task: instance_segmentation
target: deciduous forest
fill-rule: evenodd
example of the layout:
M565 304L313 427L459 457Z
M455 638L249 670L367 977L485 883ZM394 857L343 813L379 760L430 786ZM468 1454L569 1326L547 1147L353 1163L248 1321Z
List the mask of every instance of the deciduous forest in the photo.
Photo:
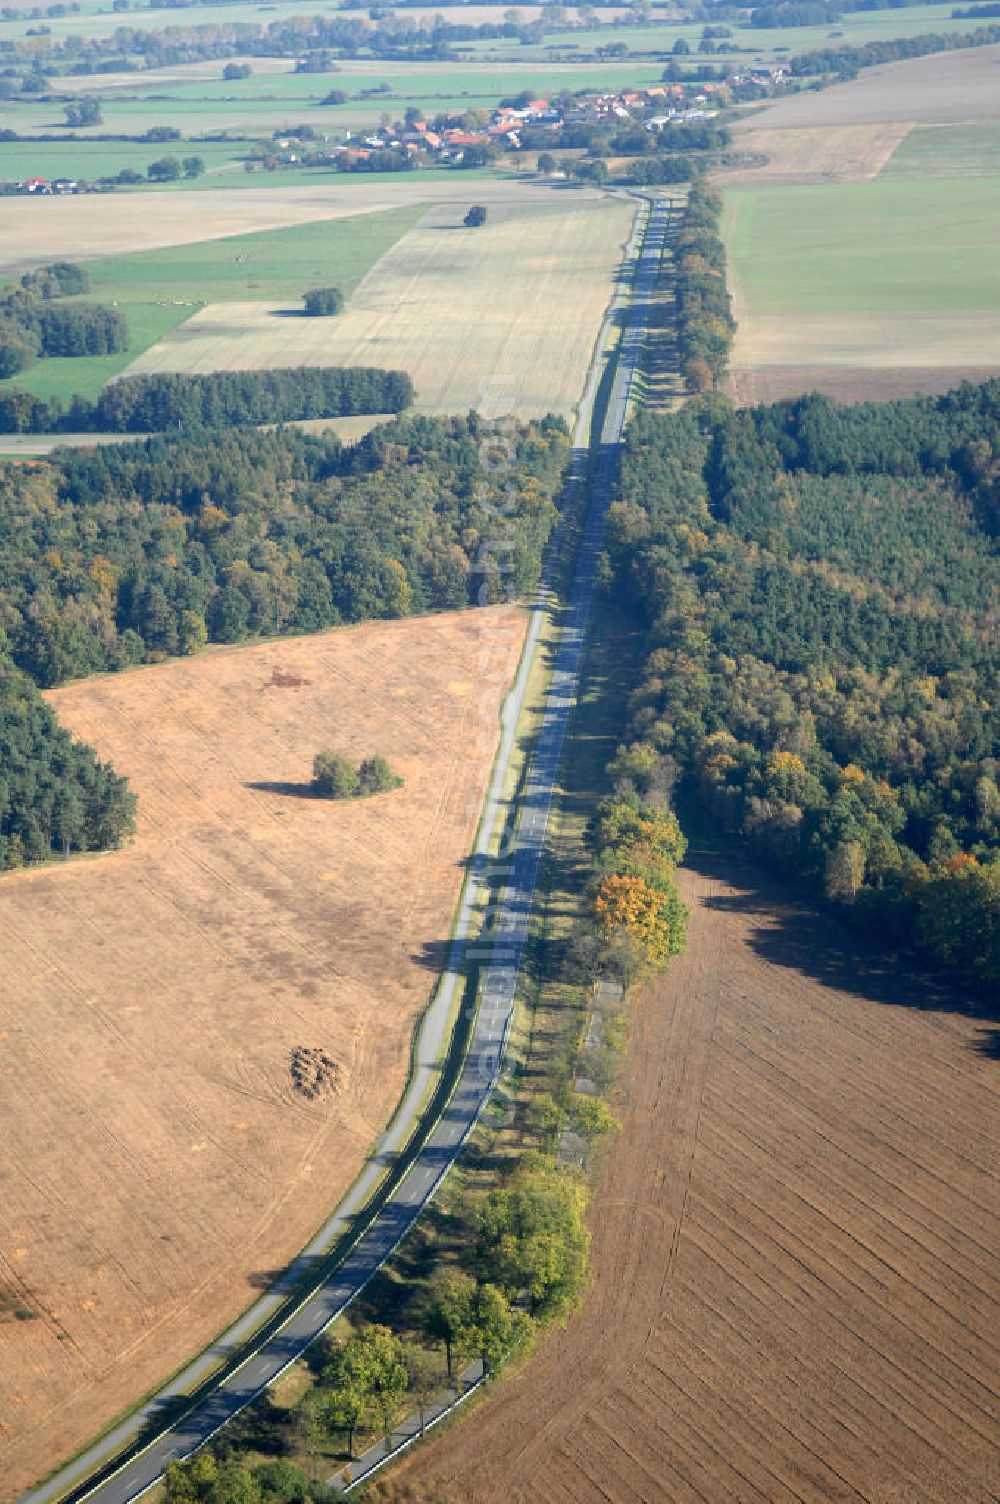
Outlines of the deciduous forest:
M740 412L711 395L670 417L641 414L630 428L610 520L609 579L648 619L650 653L631 707L631 747L621 762L639 791L670 769L724 830L785 873L805 877L857 919L916 947L973 983L1000 984L1000 383L994 381L943 396L843 408L818 396Z
M556 516L556 497L569 442L558 418L497 431L472 415L448 420L412 417L381 427L351 450L329 435L247 431L60 453L47 462L0 466L0 734L5 782L0 786L0 868L62 852L114 845L130 827L131 804L122 784L61 731L36 691L75 678L259 636L315 631L344 622L497 602L526 592L539 578L542 554ZM80 820L63 812L60 788L83 809ZM497 444L504 446L502 481L492 463Z

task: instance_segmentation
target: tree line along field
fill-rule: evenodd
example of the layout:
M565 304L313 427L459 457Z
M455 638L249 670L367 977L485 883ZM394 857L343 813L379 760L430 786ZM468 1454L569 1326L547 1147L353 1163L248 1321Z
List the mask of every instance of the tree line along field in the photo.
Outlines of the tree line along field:
M525 615L505 607L350 628L181 660L55 691L50 700L62 723L126 773L139 797L138 839L127 851L6 876L2 922L5 985L0 1013L1 1116L7 1169L0 1219L0 1295L35 1318L0 1322L0 1495L11 1498L207 1341L305 1241L346 1189L392 1109L406 1073L411 1029L434 978L426 959L447 936L497 737L499 708L524 640ZM387 795L349 803L306 798L315 752L330 745L354 761L380 751L405 782ZM313 1097L296 1090L295 1051L318 1051L334 1062Z
M55 141L27 143L0 142L0 181L18 181L30 176L50 179L92 180L128 169L145 174L149 165L167 155L198 155L204 163L206 177L211 181L244 173L242 157L247 149L246 143L207 141L193 145L182 142L103 141L91 139L80 141Z
M264 24L303 13L294 3L281 3L265 9L249 3L186 10L181 21L157 8L136 7L125 14L84 8L82 13L48 19L53 35L101 36L125 25L139 29L160 29L169 24ZM628 7L609 7L598 12L602 25L549 32L531 51L564 51L568 46L585 53L612 42L623 41L632 52L668 52L680 37L695 48L704 22L691 22L677 16L619 27L614 22L629 15ZM975 21L951 18L952 4L902 6L890 12L847 13L837 21L835 29L856 42L915 35L941 29L946 20L952 30L968 29ZM805 51L824 44L832 29L829 24L798 27L760 28L729 21L733 34L731 45L752 58L766 58L787 48ZM494 6L471 4L435 12L434 6L406 8L407 17L431 19L442 13L446 24L502 23L507 6L501 2ZM487 51L516 59L526 48L516 39L494 38L459 42L455 47L464 57ZM28 19L0 23L0 37L22 37L32 22ZM525 23L540 15L539 6L515 7ZM572 19L576 8L567 6L567 19ZM346 14L364 18L364 9Z
M43 398L82 396L95 399L103 385L209 301L225 302L259 296L283 300L282 307L293 313L301 310L301 294L311 287L333 283L349 295L365 273L423 211L419 206L408 207L155 250L86 263L92 289L87 298L116 306L128 320L130 339L128 349L118 354L42 360L0 386L16 384ZM303 328L295 319L287 321L293 330Z
M407 371L415 385L417 410L438 414L493 406L522 417L574 411L633 215L633 204L587 192L568 195L543 190L522 201L492 205L484 228L463 230L460 210L448 205L432 208L381 258L359 285L345 313L334 319L288 320L272 302L212 303L131 365L130 373L282 367L290 362L342 365L380 365Z
M125 25L139 29L159 29L168 24L253 24L302 15L300 0L278 0L275 4L262 7L253 0L241 0L233 4L205 4L179 18L163 15L163 7L135 3L126 14L115 12L110 4L82 3L78 12L48 19L54 34L102 35ZM461 8L461 19L474 23L496 20L506 8L504 1L472 0ZM10 7L25 14L1 24L0 35L23 36L33 23L30 12L35 0L10 0ZM407 7L407 13L430 17L438 13L432 5ZM528 4L518 8L526 20L536 19L542 8L536 4ZM601 11L610 18L627 14L627 7L620 6ZM576 13L576 6L567 6L567 17L572 18ZM364 7L359 7L355 14L364 15Z

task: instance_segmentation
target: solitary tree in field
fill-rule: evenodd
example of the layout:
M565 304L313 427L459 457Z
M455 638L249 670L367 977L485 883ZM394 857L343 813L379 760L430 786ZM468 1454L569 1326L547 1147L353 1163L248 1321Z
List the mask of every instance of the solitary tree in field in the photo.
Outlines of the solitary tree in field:
M364 794L386 792L401 785L402 781L392 770L388 762L383 756L377 754L360 762L358 770L359 793Z
M487 207L480 205L472 205L464 218L463 222L466 227L479 227L485 224L487 220Z
M204 174L205 170L205 164L203 158L196 155L184 157L182 161L182 166L185 177L192 179L197 178Z
M180 176L182 170L180 161L175 157L169 156L157 160L149 164L147 168L147 177L152 181L164 182L177 180Z
M344 300L341 290L335 287L313 288L303 294L305 313L309 316L333 316L338 314L342 311Z
M103 123L103 119L99 100L92 98L88 98L83 100L73 101L63 107L67 125L72 127L96 125Z
M548 176L552 174L556 169L556 161L553 155L547 152L543 152L539 154L537 161L537 170L540 174Z
M356 769L348 759L329 749L325 749L315 755L313 769L312 788L314 793L326 798L347 799L385 792L401 786L403 780L393 772L387 760L379 754L363 759Z
M315 754L312 783L313 791L323 797L344 799L355 797L359 791L359 771L344 757L331 750L325 750Z

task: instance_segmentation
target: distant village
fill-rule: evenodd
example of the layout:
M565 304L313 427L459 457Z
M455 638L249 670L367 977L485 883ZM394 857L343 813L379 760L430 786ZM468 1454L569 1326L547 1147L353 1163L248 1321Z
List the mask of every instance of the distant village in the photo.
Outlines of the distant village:
M540 149L539 133L551 132L554 145L566 126L612 124L636 121L655 131L674 123L708 119L720 113L714 95L723 85L702 84L693 97L679 84L654 85L646 89L574 96L571 104L565 100L536 99L497 107L479 126L449 124L446 116L431 123L416 117L350 138L329 155L349 163L365 161L378 151L404 152L426 161L460 162L470 153L478 158L477 148L489 154Z
M293 168L324 167L349 171L405 169L420 166L483 166L507 153L565 148L573 145L572 127L639 125L652 132L669 132L672 125L711 120L748 89L767 89L782 83L786 69L778 65L747 68L721 81L695 84L665 82L642 89L531 99L521 96L490 111L481 108L425 120L416 109L408 109L403 120L379 125L334 141L311 126L302 125L276 132L272 140L254 145L243 162L247 172ZM3 186L7 194L58 195L97 192L136 181L136 174L91 182L33 176Z

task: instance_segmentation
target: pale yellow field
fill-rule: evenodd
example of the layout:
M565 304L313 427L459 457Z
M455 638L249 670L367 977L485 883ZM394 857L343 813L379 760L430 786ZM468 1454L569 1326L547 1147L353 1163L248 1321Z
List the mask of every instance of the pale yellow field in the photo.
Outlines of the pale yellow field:
M55 249L61 248L79 260L170 246L434 201L467 205L475 199L485 204L527 204L556 197L559 189L511 180L467 182L460 175L438 173L431 178L414 174L414 181L379 182L365 175L325 184L287 184L272 188L211 189L157 194L5 199L0 217L0 276L51 260ZM596 191L578 196L597 197Z
M732 369L793 365L813 366L820 360L827 366L892 368L897 367L944 366L960 369L973 365L1000 364L1000 312L984 310L970 312L866 313L762 315L743 316L734 346Z
M830 181L866 181L875 177L912 128L912 122L885 122L860 125L772 129L740 127L737 139L738 146L767 156L766 166L727 169L713 177L718 184L803 183Z
M744 128L750 133L796 127L831 127L893 121L951 122L1000 117L1000 45L926 56L864 69L856 78L820 91L806 90L777 100L750 116Z
M477 231L461 227L468 189L460 207L438 204L385 255L359 284L344 315L334 319L307 319L267 303L215 304L205 308L133 362L124 374L175 371L192 372L308 365L367 365L404 369L413 378L418 410L440 414L475 408L532 416L571 412L577 403L634 211L630 201L565 193L536 196L529 202L490 204L488 224Z
M0 1185L0 1500L11 1499L207 1342L309 1238L348 1187L397 1100L407 1069L412 1026L427 999L451 921L497 740L499 707L524 641L525 613L505 607L358 626L297 639L224 650L61 688L50 696L61 722L129 777L139 797L138 839L120 852L3 876L0 906ZM343 804L305 797L314 752L327 744L355 759L380 750L406 782L390 794ZM335 1063L328 1090L310 1099L297 1090L290 1068L299 1051L322 1051Z

